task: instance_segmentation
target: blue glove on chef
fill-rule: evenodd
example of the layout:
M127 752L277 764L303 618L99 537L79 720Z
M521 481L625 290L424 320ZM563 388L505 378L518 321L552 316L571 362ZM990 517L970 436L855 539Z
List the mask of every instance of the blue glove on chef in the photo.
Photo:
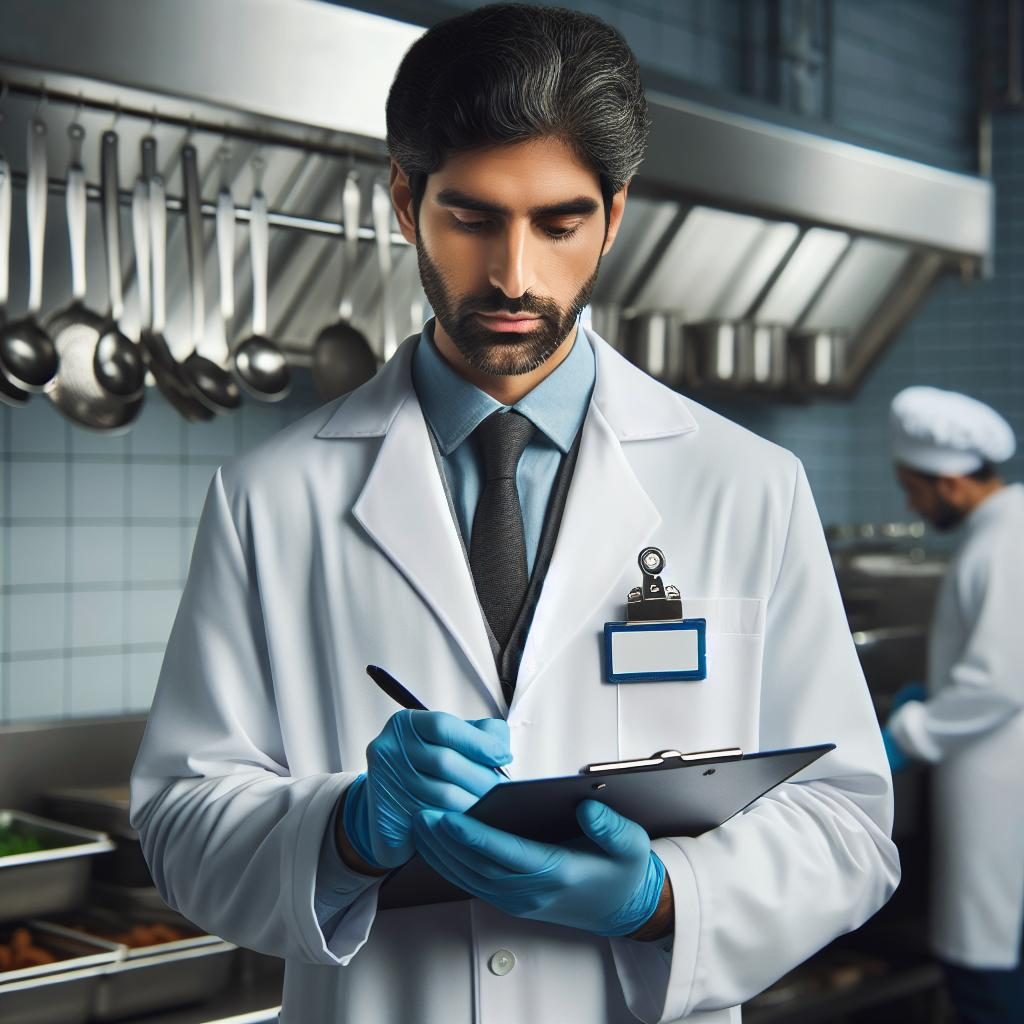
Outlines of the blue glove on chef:
M882 736L886 754L892 774L897 774L906 768L909 764L911 759L905 754L896 741L888 727L882 729Z
M925 701L928 697L927 687L922 682L910 682L905 684L897 691L892 700L890 707L890 714L906 703L913 701Z
M664 881L665 866L651 849L649 837L642 827L598 801L585 800L577 807L577 819L588 840L575 840L564 846L531 841L494 828L460 813L421 812L416 818L415 835L417 851L441 875L508 914L571 927L606 936L626 935L640 928L657 909Z
M494 769L512 761L507 723L497 718L466 721L444 712L402 710L394 714L380 734L367 747L367 768L346 791L343 819L344 830L356 852L368 863L385 869L400 866L415 853L411 832L415 815L425 809L463 811L471 806L503 778Z

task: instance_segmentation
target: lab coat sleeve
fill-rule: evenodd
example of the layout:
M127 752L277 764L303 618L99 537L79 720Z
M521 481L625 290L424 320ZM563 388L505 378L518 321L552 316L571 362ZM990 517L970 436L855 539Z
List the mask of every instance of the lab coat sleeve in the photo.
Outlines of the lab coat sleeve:
M735 1006L751 998L834 938L861 925L886 902L899 881L898 853L891 841L892 806L891 779L875 714L852 642L827 547L802 465L797 464L789 526L777 545L781 553L766 612L760 716L760 748L766 749L834 742L838 748L722 826L697 838L658 839L653 847L665 863L675 896L675 928L671 944L611 940L620 979L630 1010L646 1024L671 1021L692 1013Z
M347 909L332 922L333 932L325 936L314 909L314 891L324 836L343 791L356 777L355 773L329 773L292 777L284 753L255 574L230 508L220 469L211 484L199 526L187 583L169 640L147 726L131 779L131 818L161 898L201 927L246 947L273 955L321 964L346 964L366 940L376 907L376 880L352 876Z
M990 549L983 552L967 549L952 569L956 609L966 626L968 641L954 664L930 666L935 692L927 701L910 702L895 711L888 725L898 745L909 755L933 763L940 762L977 739L997 729L1024 708L1024 633L1013 620L1024 602L1024 586L1018 564Z

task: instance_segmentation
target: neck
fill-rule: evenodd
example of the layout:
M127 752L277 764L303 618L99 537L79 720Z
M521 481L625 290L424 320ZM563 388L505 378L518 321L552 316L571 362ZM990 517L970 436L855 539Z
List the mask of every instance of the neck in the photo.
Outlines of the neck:
M561 364L571 351L578 329L575 324L551 356L535 369L523 374L511 375L494 375L488 374L470 365L441 325L435 318L434 325L434 340L436 348L448 364L461 376L475 386L506 406L512 406L537 386Z

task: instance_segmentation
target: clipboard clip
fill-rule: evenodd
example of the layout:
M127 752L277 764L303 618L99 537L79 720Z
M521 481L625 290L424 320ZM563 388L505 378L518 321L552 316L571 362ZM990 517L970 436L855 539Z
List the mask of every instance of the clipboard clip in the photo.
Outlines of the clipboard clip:
M742 759L743 749L735 747L712 750L685 753L675 750L664 750L654 753L648 758L612 762L588 764L580 770L581 774L592 775L628 769L642 769L663 767L668 762L677 761L678 765L714 761L719 762Z

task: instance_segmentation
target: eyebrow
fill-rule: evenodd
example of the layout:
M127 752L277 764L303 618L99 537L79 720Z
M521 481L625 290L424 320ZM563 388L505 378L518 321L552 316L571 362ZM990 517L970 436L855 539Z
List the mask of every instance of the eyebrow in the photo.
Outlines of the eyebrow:
M437 194L436 201L442 206L506 216L512 211L503 205L482 200L456 189L444 189ZM598 209L598 203L589 196L578 196L571 199L555 203L530 207L527 213L532 217L579 215L590 215Z

